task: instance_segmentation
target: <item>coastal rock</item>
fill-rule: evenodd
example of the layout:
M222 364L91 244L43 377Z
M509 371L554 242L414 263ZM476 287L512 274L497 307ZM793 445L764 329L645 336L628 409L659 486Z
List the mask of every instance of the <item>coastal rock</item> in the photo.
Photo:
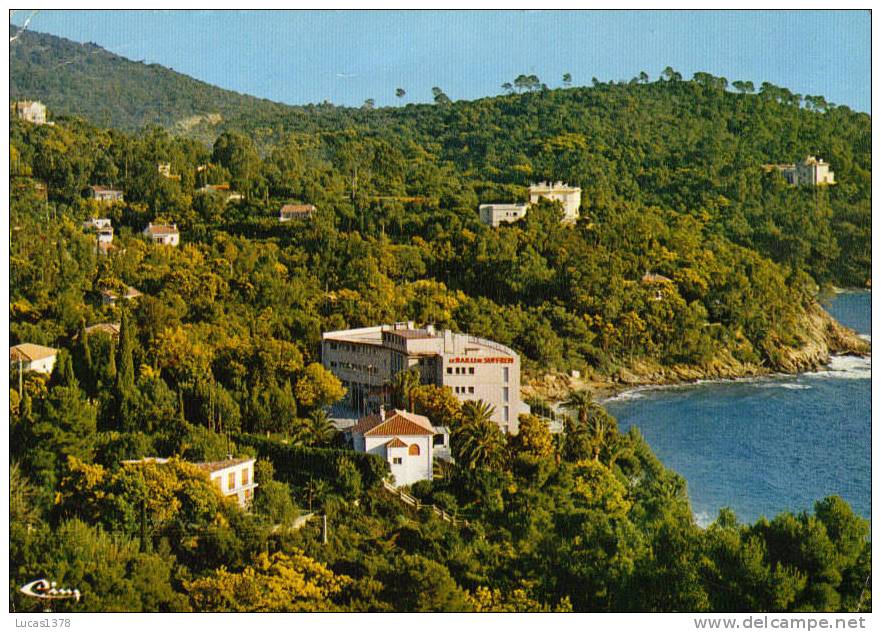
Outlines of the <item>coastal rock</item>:
M652 385L668 385L706 380L735 379L781 373L813 372L828 366L831 355L870 355L871 345L854 331L840 324L818 304L814 303L806 309L806 316L798 333L802 344L796 348L779 343L774 346L771 361L766 366L741 362L727 350L722 350L712 359L703 365L664 365L657 361L641 359L619 368L611 376L595 376L591 379L574 378L562 372L549 372L538 375L524 375L522 393L525 399L536 398L552 402L564 400L574 391L587 389L599 398L637 386Z

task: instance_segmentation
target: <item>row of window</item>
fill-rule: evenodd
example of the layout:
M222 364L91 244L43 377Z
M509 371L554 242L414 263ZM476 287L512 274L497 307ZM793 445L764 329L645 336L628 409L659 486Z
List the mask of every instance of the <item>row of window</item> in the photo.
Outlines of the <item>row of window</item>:
M236 471L228 472L227 479L227 489L231 490L236 488ZM244 486L249 484L250 472L249 468L243 468L241 471L241 485ZM223 491L222 486L222 478L219 477L215 479L220 490Z
M467 387L463 386L455 386L453 391L457 394L474 394L476 388L472 386Z
M449 375L455 374L458 375L462 375L466 374L473 375L475 374L475 367L447 367L445 372ZM465 372L467 368L467 373Z
M359 353L365 355L377 355L383 352L383 348L372 345L366 345L332 341L328 343L329 349L334 351L339 350Z
M361 373L366 373L370 375L377 375L380 369L375 365L366 365L350 362L340 362L330 361L330 365L331 369L344 369Z

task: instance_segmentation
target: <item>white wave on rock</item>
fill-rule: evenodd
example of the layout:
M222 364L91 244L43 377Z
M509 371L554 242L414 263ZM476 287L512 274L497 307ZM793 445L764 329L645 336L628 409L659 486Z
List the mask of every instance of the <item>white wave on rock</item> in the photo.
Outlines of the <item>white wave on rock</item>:
M759 388L779 388L791 390L808 390L813 388L812 386L803 384L787 382L776 382L770 381L765 383L755 384Z
M804 377L811 378L848 379L871 379L871 357L847 356L832 356L827 370L805 374Z
M871 335L869 334L858 334L858 337L871 343Z

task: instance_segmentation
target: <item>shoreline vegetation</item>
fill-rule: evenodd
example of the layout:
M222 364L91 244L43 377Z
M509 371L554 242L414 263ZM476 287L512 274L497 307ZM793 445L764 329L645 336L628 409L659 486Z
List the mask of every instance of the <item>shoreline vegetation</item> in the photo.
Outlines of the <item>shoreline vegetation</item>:
M759 364L739 361L725 351L705 363L699 365L677 364L667 365L642 359L621 367L609 376L593 375L575 377L558 371L542 372L524 371L522 393L524 400L537 399L554 405L565 400L577 391L587 390L598 400L605 400L638 388L654 386L675 386L706 381L726 381L769 376L777 374L790 375L821 371L827 368L831 357L837 355L864 357L871 355L871 344L855 331L841 324L816 302L806 314L804 331L809 334L800 348L780 347L777 361L772 364ZM835 293L858 291L854 288L834 288Z

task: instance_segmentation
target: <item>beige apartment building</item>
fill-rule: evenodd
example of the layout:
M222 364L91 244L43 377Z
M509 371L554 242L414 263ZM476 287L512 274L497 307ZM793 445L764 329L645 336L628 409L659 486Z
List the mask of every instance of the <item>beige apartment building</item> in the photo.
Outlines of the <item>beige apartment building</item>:
M418 329L412 321L355 329L327 332L322 335L322 364L342 381L347 390L347 405L360 412L373 412L383 405L391 405L388 384L399 371L418 368L423 383L448 387L460 401L482 400L494 407L493 419L504 432L517 433L519 413L529 413L529 407L520 400L520 360L518 354L508 347L493 341L447 330L437 330L430 325Z
M564 212L563 222L573 223L579 218L579 210L581 202L581 189L559 181L554 183L542 182L529 186L529 198L530 204L534 204L538 202L540 198L545 198L552 201L557 201L561 202Z

